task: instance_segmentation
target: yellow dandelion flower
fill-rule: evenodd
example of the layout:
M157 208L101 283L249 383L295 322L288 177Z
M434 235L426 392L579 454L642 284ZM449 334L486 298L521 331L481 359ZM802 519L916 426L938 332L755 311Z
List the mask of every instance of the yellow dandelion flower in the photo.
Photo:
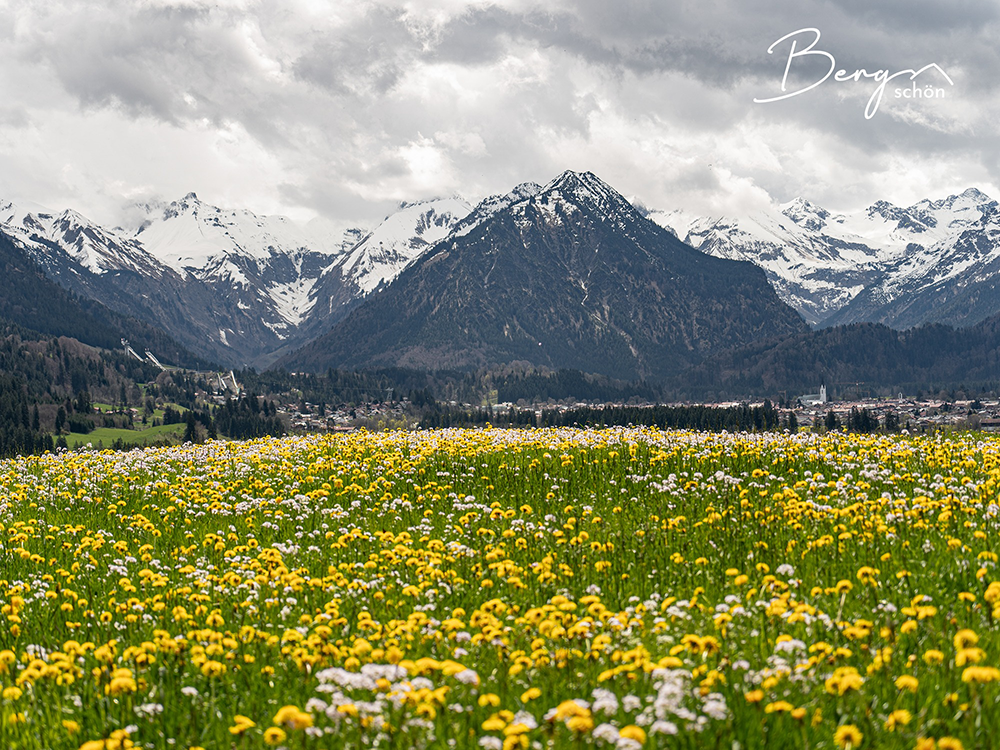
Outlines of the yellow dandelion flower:
M585 716L573 716L566 720L566 727L571 731L578 734L582 734L590 732L594 727L593 719L589 715Z
M956 650L957 651L974 646L979 642L979 636L973 631L969 629L961 629L953 636L953 643Z
M293 705L286 705L279 709L272 720L275 725L284 726L296 730L307 728L313 725L313 718L311 714L302 711L297 707Z
M492 731L502 731L507 725L506 721L499 717L498 715L494 714L482 723L481 728L485 731L491 732Z
M837 746L845 750L849 748L857 748L863 740L863 735L857 727L853 725L842 725L835 730L834 737L834 741Z
M632 740L639 743L641 745L645 744L647 737L645 731L636 725L627 725L620 730L619 735L620 737Z
M940 664L944 661L944 655L941 651L933 649L929 649L923 653L923 660L928 666Z
M977 683L982 684L1000 680L1000 670L994 667L978 666L971 666L965 668L962 673L962 681L968 683Z
M909 711L900 709L902 710L896 710L890 713L884 724L885 729L891 732L895 731L898 726L905 726L909 724L912 718L912 715Z
M287 738L287 734L281 729L277 727L271 727L264 731L263 738L265 743L270 746L276 746L282 744Z
M256 726L256 723L248 717L241 715L236 715L233 720L234 724L228 728L230 733L234 735L241 735L247 730Z

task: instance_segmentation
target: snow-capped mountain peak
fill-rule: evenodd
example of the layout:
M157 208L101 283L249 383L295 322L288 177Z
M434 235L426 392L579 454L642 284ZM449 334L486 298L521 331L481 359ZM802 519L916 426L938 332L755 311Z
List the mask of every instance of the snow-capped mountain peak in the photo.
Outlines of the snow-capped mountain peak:
M680 239L708 254L729 259L749 261L763 268L769 279L784 301L800 312L809 323L816 324L846 303L874 278L879 250L871 246L849 225L845 226L845 216L834 214L804 199L796 200L748 215L697 218L683 212L652 212L649 218L675 232Z
M471 207L463 198L454 197L407 204L400 210L390 215L332 266L330 272L337 268L342 278L350 279L364 295L393 279L407 266L436 243L448 235L456 224L470 213Z
M470 206L459 197L408 204L389 216L372 232L320 218L303 226L283 216L259 215L245 209L224 209L206 202L193 192L170 202L151 200L127 207L121 225L112 230L101 227L74 211L27 210L6 200L0 204L0 230L23 246L52 277L81 295L113 300L121 311L159 323L193 349L224 362L268 364L265 358L286 344L301 343L338 320L363 296L394 279L405 266L450 232L455 223L469 213ZM180 319L189 323L177 328Z
M532 226L541 216L546 222L556 225L577 221L576 214L581 213L598 215L611 222L621 231L630 232L625 226L644 219L644 212L634 206L621 194L592 173L567 170L542 187L538 192L511 204L511 213L522 227Z
M980 207L993 201L989 196L976 188L971 187L958 194L948 196L936 201L925 199L918 202L914 207L926 210L941 210L964 211Z
M52 265L50 255L54 247L59 247L71 258L93 274L100 275L110 272L127 271L153 276L161 276L166 270L139 245L113 230L107 230L71 208L56 213L40 206L4 202L0 207L0 227L26 247L44 268Z
M50 214L54 212L44 206L30 202L20 201L14 202L0 198L0 225L14 226L18 226L22 225L25 218L30 215L44 213Z
M260 216L246 209L223 209L204 202L192 191L179 200L165 204L153 203L135 208L145 210L145 216L133 217L134 238L139 239L150 253L182 275L192 274L202 279L227 273L236 281L242 281L248 269L243 266L256 265L259 272L276 257L293 258L314 253L332 255L342 251L335 242L319 245L310 234L283 216Z
M998 204L980 190L973 188L937 200L925 199L905 208L882 199L859 211L835 214L803 198L748 216L693 219L682 212L651 212L648 217L672 229L683 240L709 254L750 261L762 267L781 297L811 323L880 320L880 309L897 308L884 322L913 324L938 319L934 303L912 302L922 294L937 294L940 302L956 292L943 290L962 284L970 290L994 277L991 263L1000 268L1000 224L996 220ZM994 296L968 291L977 300L966 304L988 309L984 300Z
M621 194L591 172L577 172L566 170L542 188L536 199L548 204L567 203L582 207L589 207L608 214L617 214L623 211L630 212L635 209Z
M533 182L525 182L517 185L510 192L491 195L479 202L471 212L454 226L451 234L455 236L463 236L495 214L515 204L530 198L542 190L541 186Z
M819 231L823 229L831 215L829 211L816 205L804 198L799 197L780 207L782 215L786 216L798 225L812 231Z

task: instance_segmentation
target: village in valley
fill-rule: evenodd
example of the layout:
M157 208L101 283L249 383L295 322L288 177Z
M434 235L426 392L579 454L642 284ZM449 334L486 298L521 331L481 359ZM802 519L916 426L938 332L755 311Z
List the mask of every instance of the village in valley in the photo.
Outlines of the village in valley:
M824 385L818 394L806 394L790 400L780 400L774 404L786 425L790 417L797 430L829 431L840 430L867 432L929 432L939 430L962 430L1000 432L1000 399L970 398L963 392L906 397L901 394L893 398L847 398L840 400L830 398ZM330 406L286 399L279 403L279 411L287 420L292 431L348 431L361 427L368 429L418 427L420 420L419 411L407 400ZM529 410L535 411L535 426L542 426L542 412L566 413L583 408L610 408L654 406L650 404L611 402L599 404L568 399L530 404L505 402L482 405L450 401L443 408L471 410L484 408L498 414ZM763 407L765 400L748 401L722 401L696 405L716 409L729 409L743 406ZM863 429L852 423L852 414L865 420ZM693 406L689 403L670 403L666 406Z

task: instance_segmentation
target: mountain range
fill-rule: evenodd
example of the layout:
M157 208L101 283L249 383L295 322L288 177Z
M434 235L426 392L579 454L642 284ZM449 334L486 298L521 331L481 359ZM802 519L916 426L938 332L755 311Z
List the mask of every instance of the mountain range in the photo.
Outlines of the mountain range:
M972 325L1000 311L1000 294L991 280L1000 270L1000 221L995 200L972 188L937 201L923 200L904 209L882 200L853 213L833 213L802 198L745 216L697 217L678 211L651 211L647 215L689 244L714 256L750 261L762 267L781 297L815 327L856 322L878 322L901 329L931 322L943 322L959 326Z
M225 210L205 203L192 192L178 201L131 206L127 225L107 229L70 210L55 212L0 202L0 232L24 250L52 280L82 298L97 300L116 311L160 327L194 352L226 365L266 365L282 352L301 345L324 332L364 296L391 280L405 265L444 236L452 225L469 213L471 206L456 198L403 205L373 230L296 224L283 217L259 216L247 210Z
M628 379L661 377L692 365L707 354L760 339L805 331L803 320L778 299L762 271L750 263L716 258L693 249L641 214L633 205L593 174L566 171L545 186L521 185L507 195L485 199L451 234L405 269L392 284L360 305L328 333L279 363L291 369L322 370L332 367L402 366L421 369L485 367L514 361L557 368L564 367Z
M176 201L133 204L118 227L103 227L76 212L0 202L0 230L9 267L16 267L68 293L68 301L103 326L102 341L121 334L174 352L178 359L198 357L226 365L321 370L331 367L395 366L468 368L513 362L556 368L566 367L624 378L662 378L703 362L717 361L723 351L806 334L808 329L870 321L900 330L936 322L969 327L1000 313L1000 218L996 202L976 189L902 208L882 200L852 214L831 212L802 198L748 215L698 217L679 211L638 208L593 174L565 172L544 186L527 182L473 205L458 196L403 205L374 227L352 227L318 220L302 225L286 218L212 206L191 193ZM32 326L24 305L7 305L17 323Z

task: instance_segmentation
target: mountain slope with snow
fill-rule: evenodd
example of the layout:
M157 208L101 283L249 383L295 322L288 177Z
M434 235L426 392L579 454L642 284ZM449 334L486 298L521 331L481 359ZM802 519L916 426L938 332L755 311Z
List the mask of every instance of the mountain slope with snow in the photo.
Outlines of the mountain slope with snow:
M330 270L337 268L342 277L351 281L363 296L391 281L408 265L449 233L459 220L467 216L472 207L461 198L454 197L401 205L399 210L385 218L375 229L335 261Z
M949 231L941 231L941 239L927 246L910 245L908 252L886 265L882 279L859 294L847 305L829 318L827 324L863 321L882 322L892 327L907 328L927 322L940 322L960 326L973 325L1000 312L1000 210L995 202L980 194L970 197L967 193L947 199L952 205L942 207L929 204L937 219L947 222Z
M971 318L957 308L948 316L939 303L961 295L943 290L959 284L971 290L991 277L990 252L982 249L983 242L991 246L985 217L993 215L996 203L978 190L971 189L938 201L924 200L903 209L881 200L863 210L845 214L835 214L802 199L745 217L699 218L676 212L651 212L650 218L675 232L678 237L709 254L727 258L747 260L763 268L780 296L813 325L870 321L905 327L926 322L947 322L968 326L999 310L984 302ZM937 288L936 303L927 301L914 305L907 301L916 293Z
M44 208L0 202L0 231L22 246L53 280L78 294L107 303L110 307L162 327L195 351L229 365L267 365L276 355L325 331L366 295L392 281L406 266L450 232L453 226L470 212L470 206L458 197L403 205L371 231L315 220L303 226L281 216L259 216L247 210L226 210L203 202L192 192L178 201L138 204L128 209L128 221L112 230L99 226L73 211L51 212Z
M751 262L763 268L770 281L783 300L797 310L811 324L816 324L845 304L878 276L876 252L854 238L834 238L805 229L779 211L760 212L745 218L709 218L692 220L680 215L651 214L652 219L673 229L680 238L700 250L717 257Z
M247 210L226 210L201 202L193 192L182 199L165 205L153 205L130 236L148 252L184 278L197 280L235 301L242 309L253 310L279 339L287 339L308 316L315 302L311 292L320 275L343 250L344 238L331 238L328 244L318 243L296 224L282 216L259 216ZM227 336L223 328L219 338Z
M711 352L739 343L806 329L798 315L779 300L763 273L749 264L714 258L692 248L646 218L612 188L591 173L564 172L540 190L530 189L489 201L479 217L462 225L405 269L393 283L370 295L330 332L280 362L291 369L322 371L329 367L399 366L430 369L478 367L519 361L555 368L570 368L625 378L660 378Z
M404 204L373 228L361 229L318 219L303 225L279 216L262 216L243 209L224 209L205 203L192 192L180 200L133 205L121 227L106 228L71 210L58 211L0 201L0 232L24 249L52 280L77 294L164 329L194 352L224 364L265 366L327 332L366 300L381 293L418 265L437 262L449 253L441 247L477 247L504 222L506 242L543 247L537 233L574 239L560 245L548 268L524 258L519 280L527 268L548 279L553 290L569 282L580 294L579 305L592 305L592 275L605 273L601 263L580 277L574 243L588 244L581 227L614 236L613 243L646 243L648 218L703 254L730 261L749 261L762 269L778 296L813 326L872 320L901 328L936 321L966 326L1000 312L1000 222L996 202L976 189L902 208L881 200L857 212L835 213L802 199L744 216L698 217L679 211L640 210L592 174L568 172L544 187L528 182L472 205L457 197ZM474 262L489 264L484 280L453 268L453 275L474 287L453 290L461 298L480 284L493 284L501 272L488 273L496 259L491 255ZM612 331L616 307L590 309L591 322ZM632 294L646 294L640 274L629 271L628 278L640 285ZM504 254L509 250L492 241L493 252ZM563 280L551 269L563 269L569 276ZM598 244L592 248L598 258L605 250Z
M491 195L484 199L466 216L453 227L452 234L456 236L463 236L498 212L505 209L514 204L528 199L542 190L541 186L532 182L526 182L515 186L509 193Z
M146 251L140 243L128 239L91 221L73 210L53 212L39 206L23 207L4 201L0 207L0 229L29 250L36 260L52 261L48 256L57 248L92 274L101 275L111 272L129 271L152 276L161 276L168 270Z

